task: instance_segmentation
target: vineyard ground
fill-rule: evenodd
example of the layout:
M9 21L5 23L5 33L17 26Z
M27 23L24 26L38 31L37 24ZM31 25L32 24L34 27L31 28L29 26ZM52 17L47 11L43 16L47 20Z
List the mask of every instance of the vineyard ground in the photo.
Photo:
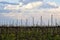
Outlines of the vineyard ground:
M44 26L42 27L37 26L33 27L35 26L29 27L30 26L26 27L18 27L20 26L12 27L14 26L9 27L5 26L1 26L0 29L0 40L60 40L60 27L58 26L54 27L56 26L48 27L46 26L45 28Z

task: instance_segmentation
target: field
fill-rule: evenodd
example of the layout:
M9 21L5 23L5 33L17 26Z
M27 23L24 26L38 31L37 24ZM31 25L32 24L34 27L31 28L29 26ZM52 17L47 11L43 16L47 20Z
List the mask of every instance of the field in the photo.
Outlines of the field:
M60 27L0 27L0 40L60 40Z

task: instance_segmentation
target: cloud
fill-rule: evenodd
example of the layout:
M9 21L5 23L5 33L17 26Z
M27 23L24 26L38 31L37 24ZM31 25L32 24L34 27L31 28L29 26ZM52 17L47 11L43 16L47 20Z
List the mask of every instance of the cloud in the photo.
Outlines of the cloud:
M42 2L31 2L33 3L28 3L28 4L23 6L24 9L32 9L42 5Z
M25 19L29 17L28 15L24 15L23 13L8 13L10 14L5 13L5 15L3 12L2 16L3 14L6 18L7 17L20 20L21 19L25 20Z
M10 4L5 7L4 9L12 10L16 10L20 9L20 8L23 4L24 3L19 3L19 5L10 5Z
M24 19L33 17L37 18L38 17L39 18L42 14L42 16L46 16L46 19L48 15L49 16L48 19L52 13L55 17L56 18L60 18L60 13L59 15L60 11L60 5L59 7L56 3L52 2L48 2L46 3L39 1L35 1L37 2L32 2L25 5L24 6L23 2L19 3L19 5L7 5L4 9L12 10L13 11L8 14L4 14L2 15L6 16L17 19L23 18ZM38 7L42 9L37 9ZM21 12L16 12L19 10ZM35 8L36 8L36 9L35 10Z
M46 2L46 3L42 1L43 2L40 1L35 2L29 3L23 6L22 8L29 9L29 8L32 9L38 9L36 8L40 9L49 8L47 9L54 8L58 8L59 6L54 2Z
M20 5L8 5L3 9L13 10L24 9L32 9L37 7L43 4L41 3L43 2L35 2L29 3L25 5L24 6L22 2L20 3L18 4Z
M42 2L44 0L20 0L20 2L24 2L22 3L27 4L33 2L38 2L38 1Z
M3 9L13 10L17 9L15 10L19 9L19 6L18 5L8 5Z
M0 9L0 14L5 13L10 13L11 11L10 10L6 10Z
M41 15L44 16L54 14L54 15L58 15L59 14L60 16L59 12L60 14L60 7L58 6L57 5L57 4L53 2L49 2L45 3L41 1L35 1L37 2L32 2L25 5L24 6L23 2L20 2L19 5L12 5L10 4L8 5L3 9L8 10L13 10L11 12L7 14L8 13L6 13L2 15L7 16L12 18L21 19L18 17L22 17L24 20L24 18L35 17L35 18L38 17L38 19ZM38 7L40 8L44 8L42 9L37 9ZM35 10L35 8L36 8L36 9ZM47 8L48 8L48 9L47 10ZM51 8L51 9L50 10L50 8ZM19 12L18 13L18 11L19 11Z
M8 13L12 11L12 10L5 9L6 6L9 5L20 5L17 3L10 3L12 2L2 1L0 0L0 13Z
M54 2L47 2L48 4L54 7L58 7L58 5Z
M42 16L43 16L45 20L47 18L48 20L52 14L53 15L55 16L53 17L59 19L60 17L60 6L59 8L47 9L41 9L43 10L38 9L34 10L36 9L26 10L22 11L18 13L13 12L6 14L8 13L3 13L4 16L10 17L16 19L22 19L20 18L24 19L28 18L28 19L32 17L37 18L39 19L41 15ZM49 17L47 17L48 15Z
M49 4L53 6L57 6L58 5L54 2L46 2Z
M3 1L1 1L0 4L9 4L14 5L18 5L18 3L14 3Z
M54 8L58 8L59 6L54 2L48 2L44 3L43 1L34 1L36 2L32 2L25 4L23 3L25 2L21 2L17 5L10 5L10 4L4 7L6 8L3 9L14 10L19 10L32 9L42 9L49 8L47 9Z
M56 3L52 2L45 2L47 3L43 3L40 7L39 5L38 9L44 9L49 8L47 9L54 8L58 8L59 7Z

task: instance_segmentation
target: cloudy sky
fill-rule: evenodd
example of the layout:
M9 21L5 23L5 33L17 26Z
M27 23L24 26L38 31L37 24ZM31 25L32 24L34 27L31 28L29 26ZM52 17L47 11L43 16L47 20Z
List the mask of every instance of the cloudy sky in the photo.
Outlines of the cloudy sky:
M49 19L50 22L50 17L52 14L55 20L56 18L59 22L60 18L60 0L0 0L0 23L4 23L3 22L7 23L7 21L10 23L9 21L11 20L15 20L19 19L17 20L23 19L21 20L29 19L30 22L31 20L31 18L34 17L36 22L37 19L39 22L40 16L43 16L43 19L45 23L47 22L48 24L47 20ZM5 21L4 22L4 20L5 20Z

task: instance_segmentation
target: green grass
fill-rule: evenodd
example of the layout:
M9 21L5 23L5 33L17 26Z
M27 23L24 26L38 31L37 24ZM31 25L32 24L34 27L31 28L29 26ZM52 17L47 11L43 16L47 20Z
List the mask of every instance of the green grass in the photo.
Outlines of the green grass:
M60 27L0 27L0 40L60 40Z

